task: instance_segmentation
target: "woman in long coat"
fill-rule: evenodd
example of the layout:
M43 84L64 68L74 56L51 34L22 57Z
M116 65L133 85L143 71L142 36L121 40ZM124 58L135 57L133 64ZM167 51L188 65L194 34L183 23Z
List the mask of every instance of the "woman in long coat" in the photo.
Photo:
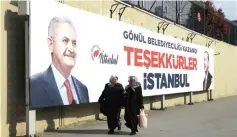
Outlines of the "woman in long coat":
M111 130L107 133L109 134L113 134L116 127L118 127L119 130L121 127L119 120L119 117L120 111L124 101L124 90L123 85L117 82L117 77L115 76L111 76L110 81L110 82L106 84L104 89L99 99L99 102L101 105L102 103L104 108L102 108L104 112L104 113L107 117L107 120L108 128Z
M143 102L143 98L141 84L138 82L136 77L134 76L130 76L129 79L129 84L125 87L126 95L125 111L125 115L124 117L126 122L125 124L129 129L130 127L131 131L130 135L135 135L138 130L137 125L138 127L138 119L137 115L139 115L140 111L140 109L144 109Z

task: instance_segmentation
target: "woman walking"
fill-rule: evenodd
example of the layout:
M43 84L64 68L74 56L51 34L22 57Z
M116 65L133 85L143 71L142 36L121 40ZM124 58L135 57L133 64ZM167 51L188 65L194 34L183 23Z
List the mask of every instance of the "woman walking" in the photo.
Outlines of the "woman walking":
M123 103L124 97L124 90L123 85L117 82L118 78L115 76L111 76L110 78L110 82L106 84L104 89L99 99L99 103L104 102L103 104L104 113L105 113L107 117L107 120L108 128L111 130L107 133L109 134L113 134L116 127L118 127L118 129L121 129L121 126L119 120L119 116L121 108Z
M131 131L130 135L135 135L138 130L137 125L138 127L138 119L137 115L139 115L140 111L140 109L144 109L143 102L143 98L141 84L137 81L137 77L133 76L129 76L129 81L128 79L129 84L125 87L126 95L125 111L125 115L124 117L126 122L125 124L129 129L130 127Z

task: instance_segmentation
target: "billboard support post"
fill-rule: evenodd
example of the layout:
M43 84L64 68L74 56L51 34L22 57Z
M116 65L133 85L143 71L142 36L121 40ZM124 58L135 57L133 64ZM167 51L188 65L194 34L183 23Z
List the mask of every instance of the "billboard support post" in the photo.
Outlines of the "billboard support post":
M190 92L190 98L189 105L193 105L194 104L192 99L193 97L193 92Z
M161 98L161 106L160 110L165 110L165 95L162 95Z
M208 98L208 101L213 101L214 99L212 97L212 90L208 90L209 92L209 97L211 98Z
M25 26L25 80L26 100L26 136L29 137L35 137L36 130L35 129L36 114L36 110L31 110L29 107L29 16L26 15Z
M18 1L18 15L24 16L26 17L25 20L25 84L26 102L26 136L29 137L36 137L35 132L36 134L35 122L36 124L36 110L31 110L29 104L30 104L29 101L29 76L30 72L29 68L30 63L29 62L30 45L29 40L29 15L30 9L29 2L28 0L26 1Z
M209 90L207 90L207 101L209 101L210 97Z

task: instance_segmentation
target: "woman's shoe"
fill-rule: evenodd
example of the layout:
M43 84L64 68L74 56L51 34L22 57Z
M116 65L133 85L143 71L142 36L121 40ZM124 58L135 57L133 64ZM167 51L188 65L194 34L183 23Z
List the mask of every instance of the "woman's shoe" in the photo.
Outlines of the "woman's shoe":
M118 126L118 130L121 130L121 123L119 123Z
M136 134L136 132L131 132L130 134L131 136Z
M111 130L107 133L110 134L114 134L115 133L114 130Z

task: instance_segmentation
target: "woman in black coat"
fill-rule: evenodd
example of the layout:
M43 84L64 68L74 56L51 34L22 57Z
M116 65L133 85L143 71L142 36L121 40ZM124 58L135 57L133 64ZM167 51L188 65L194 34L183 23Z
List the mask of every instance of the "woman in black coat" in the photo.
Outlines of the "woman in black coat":
M143 102L143 98L141 84L138 82L136 77L134 76L130 76L129 79L129 85L127 85L125 89L126 93L125 113L125 115L124 117L126 122L125 124L129 129L130 127L131 131L130 135L135 135L138 130L137 125L138 127L138 119L137 115L139 115L140 111L140 109L144 109Z
M109 134L113 134L116 127L118 127L118 129L121 129L121 125L119 121L119 116L124 100L124 90L123 85L117 82L117 77L115 76L111 76L110 81L110 82L106 84L104 89L99 99L99 103L102 104L103 104L103 108L100 109L103 110L103 115L104 113L107 117L107 120L108 128L111 130L107 133Z

